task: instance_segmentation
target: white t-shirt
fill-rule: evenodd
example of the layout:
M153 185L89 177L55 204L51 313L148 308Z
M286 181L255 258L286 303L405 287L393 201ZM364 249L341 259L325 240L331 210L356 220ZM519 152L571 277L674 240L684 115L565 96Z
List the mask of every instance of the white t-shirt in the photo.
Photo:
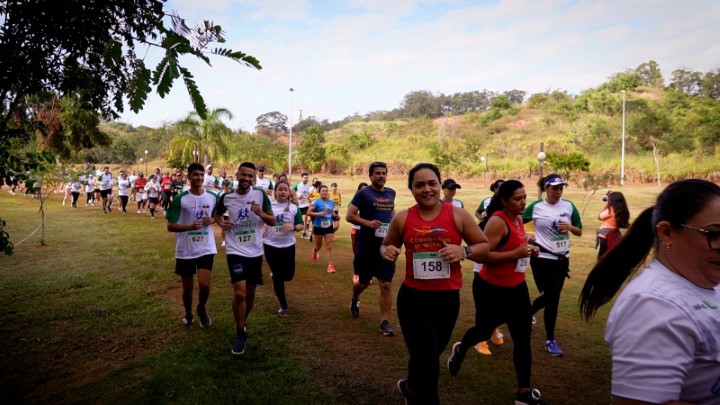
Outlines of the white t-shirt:
M256 187L261 188L267 193L268 191L272 189L272 183L270 179L265 177L261 178L257 177L256 180Z
M217 198L211 193L204 192L199 197L189 192L182 192L174 198L166 214L166 219L170 222L176 223L182 225L190 225L197 219L201 219L204 217L211 217L217 202ZM197 230L176 233L176 238L175 257L179 259L190 259L217 253L213 230L209 224Z
M98 179L99 185L99 189L102 190L112 190L113 186L113 178L112 174L108 173L108 174L103 173Z
M80 181L72 181L74 182L70 183L70 189L72 193L80 193L82 190L82 185Z
M228 220L234 224L232 230L223 232L227 254L239 255L245 257L257 257L263 255L263 244L262 229L264 222L260 217L251 211L251 203L255 202L265 211L271 210L271 203L266 193L262 189L252 188L245 195L234 191L226 193L220 196L216 210L216 214L228 213Z
M525 222L533 219L535 230L535 243L544 249L551 252L569 257L570 243L570 232L561 233L558 228L558 224L561 222L569 223L574 226L582 228L582 224L579 212L572 202L562 199L554 204L548 204L545 199L535 201L527 207L522 217ZM552 254L544 252L541 250L539 257L549 259L558 260L558 257Z
M95 178L89 177L85 182L85 189L86 193L90 193L94 191Z
M213 190L215 186L216 182L216 180L215 176L206 173L204 176L203 187L207 190Z
M308 198L311 191L313 187L309 183L307 184L301 182L296 185L295 189L297 193L299 205L300 208L305 208L309 206Z
M150 198L158 198L161 190L159 184L153 180L151 181L150 181L145 185L144 190L147 191L149 199Z
M288 247L294 245L296 241L294 229L290 231L285 231L282 229L284 224L288 223L294 225L303 224L302 214L300 214L298 206L290 202L280 203L272 201L271 205L276 221L275 226L269 226L265 225L267 231L267 235L264 239L264 244L278 248Z
M616 300L607 321L605 337L612 353L612 395L655 403L665 403L669 401L682 401L700 405L720 405L720 287L710 290L701 288L669 270L656 259L638 276L631 280Z
M129 196L131 184L130 180L127 178L124 179L120 178L118 180L118 195L121 196Z

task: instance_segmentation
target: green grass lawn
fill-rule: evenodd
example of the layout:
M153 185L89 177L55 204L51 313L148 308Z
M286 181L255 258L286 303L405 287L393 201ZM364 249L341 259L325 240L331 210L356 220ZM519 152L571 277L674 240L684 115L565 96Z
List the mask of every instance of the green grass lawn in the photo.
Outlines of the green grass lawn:
M298 240L296 277L287 287L291 316L278 318L268 268L247 327L250 337L245 354L239 360L232 357L229 350L234 330L230 306L231 290L223 248L217 247L209 309L214 324L206 330L196 326L186 331L178 327L182 312L179 279L174 274L174 235L166 231L164 220L134 213L104 215L99 207L73 208L60 206L61 194L54 194L48 202L47 245L40 245L38 233L17 246L13 257L0 256L0 330L5 341L0 352L0 403L90 402L95 403L187 403L210 402L253 404L401 404L402 396L395 390L395 382L406 375L407 354L394 310L390 319L398 335L390 339L379 332L378 286L373 285L361 296L361 318L353 319L348 309L352 270L349 225L343 221L334 246L337 274L326 274L325 251L317 264L310 261L311 243ZM545 339L541 312L533 334L533 382L550 404L600 404L609 402L610 361L602 336L607 307L589 324L579 319L577 297L594 258L594 232L600 222L595 218L602 205L603 189L590 202L584 214L584 236L572 239L571 278L565 283L556 335L567 356L555 359L542 351ZM511 404L516 386L511 357L512 342L503 326L507 338L504 346L491 346L493 357L469 352L458 377L451 377L444 366L449 349L441 356L440 392L443 403ZM38 201L1 191L0 213L15 244L28 236L39 224ZM452 340L459 340L475 318L471 291L472 263L466 261L461 312ZM457 180L463 187L457 195L471 212L488 193L483 180ZM632 215L653 203L657 187L624 187ZM368 178L318 178L338 182L343 198L342 215L358 183ZM397 206L402 209L413 203L404 177L388 181L398 193ZM582 210L582 191L572 186L565 193ZM402 269L392 281L396 292L402 282ZM532 298L538 295L531 276L527 274ZM527 180L529 197L537 196L537 189ZM397 269L405 268L401 259Z

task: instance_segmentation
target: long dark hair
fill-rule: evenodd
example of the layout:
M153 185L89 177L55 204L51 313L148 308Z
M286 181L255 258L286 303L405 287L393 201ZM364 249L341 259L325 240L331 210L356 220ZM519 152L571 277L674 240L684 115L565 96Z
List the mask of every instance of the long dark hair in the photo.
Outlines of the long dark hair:
M670 184L658 197L655 206L645 209L635 220L619 243L600 258L589 274L579 298L580 315L587 320L591 319L600 307L611 300L626 280L632 276L644 263L653 246L657 246L656 224L666 220L675 230L703 210L712 199L720 197L720 187L713 183L698 179L687 179Z
M480 223L481 229L484 229L487 223L494 212L502 210L504 207L503 199L507 200L511 198L514 192L519 189L524 187L522 182L515 180L508 180L502 183L501 183L495 194L492 198L486 210L486 215Z
M609 208L611 208L614 213L616 222L618 227L622 229L628 228L629 224L629 218L630 214L624 195L620 192L610 192L607 196L607 204Z

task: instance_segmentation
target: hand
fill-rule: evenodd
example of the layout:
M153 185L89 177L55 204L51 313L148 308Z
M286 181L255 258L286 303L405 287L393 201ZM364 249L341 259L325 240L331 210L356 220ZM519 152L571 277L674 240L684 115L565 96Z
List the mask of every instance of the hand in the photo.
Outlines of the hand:
M513 253L514 257L519 259L529 257L532 253L535 247L530 245L523 245L513 250Z
M376 229L380 228L382 226L382 222L378 220L374 220L370 222L369 228Z
M224 220L220 226L222 229L228 231L232 229L234 224L232 222Z
M443 241L443 246L438 252L442 258L450 263L460 262L465 256L465 252L463 247L459 245L447 244Z
M570 227L570 225L569 223L560 221L557 226L559 232L562 233L567 233Z
M196 230L201 229L204 225L203 220L195 220L191 226L192 231L193 230Z
M206 212L204 219L203 217L202 221L204 225L209 225L213 223L213 218L209 217Z
M291 232L294 231L294 225L293 225L289 223L284 223L282 226L283 231L287 232Z
M400 249L395 246L389 245L384 247L382 254L383 259L388 261L395 262L399 256L400 252Z
M262 211L260 205L256 203L258 202L253 201L251 205L251 211L257 215L260 216L260 215Z

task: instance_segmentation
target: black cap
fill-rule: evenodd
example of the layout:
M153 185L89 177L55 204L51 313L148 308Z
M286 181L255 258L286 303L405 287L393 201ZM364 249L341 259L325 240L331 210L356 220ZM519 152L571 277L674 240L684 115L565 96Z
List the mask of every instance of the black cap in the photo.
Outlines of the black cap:
M261 165L259 166L258 166L257 170L260 171L265 171L265 167Z
M461 187L460 185L456 183L453 179L446 179L442 184L442 189L460 189Z

